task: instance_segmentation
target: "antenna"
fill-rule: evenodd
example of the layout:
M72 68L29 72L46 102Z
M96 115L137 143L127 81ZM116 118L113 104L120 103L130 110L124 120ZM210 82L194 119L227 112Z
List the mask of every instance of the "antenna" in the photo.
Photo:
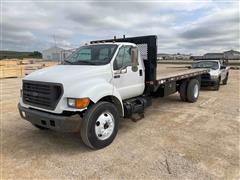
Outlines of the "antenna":
M60 53L58 61L58 63L62 64L61 63L63 59L64 51L64 50L61 50ZM56 49L55 53L58 54L57 49L57 43L55 34L53 34L54 45L56 46L54 46Z
M56 38L55 34L53 34L53 38L55 46L56 48L57 46Z

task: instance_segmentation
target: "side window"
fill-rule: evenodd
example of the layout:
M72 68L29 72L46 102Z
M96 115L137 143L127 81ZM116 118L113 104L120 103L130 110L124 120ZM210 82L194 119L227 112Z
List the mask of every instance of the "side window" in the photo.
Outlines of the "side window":
M121 68L123 64L124 52L124 47L121 47L119 50L119 51L115 59L114 64L114 70L117 70Z
M132 62L131 64L131 47L129 46L123 46L125 47L121 47L119 50L118 55L117 55L115 60L114 63L114 70L118 70L123 67L131 66Z
M123 65L126 66L131 66L132 62L131 64L131 47L130 46L126 46L125 48L124 46L124 54Z

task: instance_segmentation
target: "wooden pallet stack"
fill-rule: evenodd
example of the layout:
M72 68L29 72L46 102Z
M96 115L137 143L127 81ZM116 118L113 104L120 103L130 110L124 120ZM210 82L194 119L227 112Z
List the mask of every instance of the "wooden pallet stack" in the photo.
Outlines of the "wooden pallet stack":
M0 66L0 78L5 78L18 77L22 77L25 75L24 71L25 73L24 67L20 66Z
M53 66L59 63L55 62L51 62L39 60L30 59L18 60L17 59L11 60L7 59L5 60L0 60L0 78L6 78L19 77L23 77L28 74L39 69L41 69L47 67Z
M19 61L15 60L11 60L5 59L7 60L0 60L0 66L15 66L20 64Z
M59 64L56 62L42 62L42 66L44 67L48 67L53 66Z
M0 78L4 78L19 77L23 77L25 75L24 71L24 67L20 65L19 66L19 61L17 60L1 60L0 63Z

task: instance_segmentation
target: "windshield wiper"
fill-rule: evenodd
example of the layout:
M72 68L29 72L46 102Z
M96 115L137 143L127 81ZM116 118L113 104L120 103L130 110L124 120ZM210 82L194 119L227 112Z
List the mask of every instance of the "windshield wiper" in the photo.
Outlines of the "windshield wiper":
M76 65L84 64L95 65L97 64L89 61L77 61L72 64L78 64Z
M74 63L66 60L63 61L70 64L72 64Z

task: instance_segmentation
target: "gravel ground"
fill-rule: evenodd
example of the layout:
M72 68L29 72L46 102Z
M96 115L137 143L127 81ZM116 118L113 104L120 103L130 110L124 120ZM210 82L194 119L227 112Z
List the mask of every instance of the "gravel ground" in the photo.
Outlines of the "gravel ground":
M0 80L2 89L1 94L1 132L2 136L1 141L1 179L87 179L173 179L240 179L239 170L239 164L240 160L239 156L240 116L240 99L239 95L240 89L239 85L240 71L231 71L228 86L222 86L218 92L210 90L201 90L199 101L193 104L181 102L177 93L166 98L162 99L154 99L152 106L146 110L144 119L136 123L126 119L122 120L119 132L114 142L106 148L96 151L91 150L84 146L78 133L71 134L67 133L59 133L52 131L40 131L26 121L21 119L18 113L17 108L21 79L8 79Z

